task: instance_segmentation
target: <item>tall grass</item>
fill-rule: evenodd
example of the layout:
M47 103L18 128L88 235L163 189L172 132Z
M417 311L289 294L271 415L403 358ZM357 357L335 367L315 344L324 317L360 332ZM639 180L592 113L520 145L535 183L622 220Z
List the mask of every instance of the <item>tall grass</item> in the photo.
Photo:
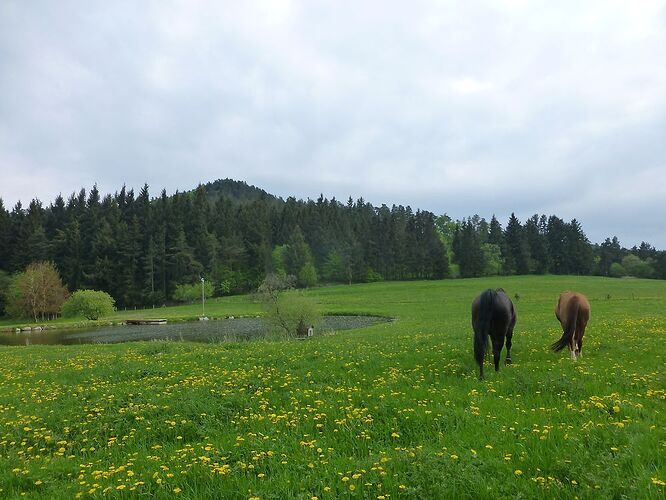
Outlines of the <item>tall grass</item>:
M663 498L666 490L666 439L665 420L666 282L547 276L429 282L389 283L322 288L311 292L325 312L355 312L395 317L396 321L359 330L318 337L305 341L206 344L156 342L107 345L5 347L0 352L0 497L85 498L152 496L159 498L481 498L513 497L544 498ZM518 315L512 352L514 364L495 373L488 367L487 380L479 383L471 351L470 304L482 289L501 285L514 300ZM553 312L559 291L577 289L590 297L592 312L581 361L573 363L566 353L552 354L547 346L561 334ZM208 304L211 315L241 315L256 311L250 299L235 298Z

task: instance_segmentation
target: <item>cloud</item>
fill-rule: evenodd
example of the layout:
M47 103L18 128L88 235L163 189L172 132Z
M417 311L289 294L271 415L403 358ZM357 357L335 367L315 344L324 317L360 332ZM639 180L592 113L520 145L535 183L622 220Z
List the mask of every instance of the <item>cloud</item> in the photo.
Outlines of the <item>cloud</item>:
M361 196L376 204L399 203L457 216L549 213L578 218L595 242L616 233L628 246L646 239L666 249L666 237L657 229L666 203L656 180L666 161L662 136L666 119L666 11L662 2L640 1L627 5L602 2L473 2L351 3L303 1L111 3L85 5L72 2L34 4L14 0L0 5L0 195L7 205L36 196L45 201L96 183L103 192L149 183L152 193L188 189L201 182L227 177L245 180L284 197Z

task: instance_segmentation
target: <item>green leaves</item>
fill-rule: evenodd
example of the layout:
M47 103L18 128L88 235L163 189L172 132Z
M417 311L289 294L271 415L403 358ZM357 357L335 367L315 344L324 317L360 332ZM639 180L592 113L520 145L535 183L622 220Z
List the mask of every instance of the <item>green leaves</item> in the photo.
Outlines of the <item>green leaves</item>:
M78 290L64 303L61 310L63 315L69 317L82 316L90 320L96 320L101 317L109 315L114 312L114 299L106 292L94 290Z

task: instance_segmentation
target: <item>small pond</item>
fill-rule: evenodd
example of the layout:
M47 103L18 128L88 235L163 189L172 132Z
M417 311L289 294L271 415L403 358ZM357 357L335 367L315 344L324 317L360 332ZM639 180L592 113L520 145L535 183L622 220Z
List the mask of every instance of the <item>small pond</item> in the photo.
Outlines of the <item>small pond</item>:
M22 332L18 333L0 332L0 345L27 345L38 344L61 345L103 343L115 343L133 341L166 340L177 341L192 341L208 343L251 340L263 338L266 330L264 322L261 318L237 318L206 321L185 322L160 325L133 325L113 326L73 329L52 329L36 332ZM342 330L357 329L388 321L388 318L369 316L324 316L314 334Z

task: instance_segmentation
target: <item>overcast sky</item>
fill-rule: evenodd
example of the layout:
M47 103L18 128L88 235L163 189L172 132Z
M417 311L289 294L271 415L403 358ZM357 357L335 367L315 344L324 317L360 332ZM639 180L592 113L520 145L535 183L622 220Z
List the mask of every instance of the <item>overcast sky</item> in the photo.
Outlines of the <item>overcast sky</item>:
M512 211L522 220L536 212L578 219L593 243L616 234L625 247L645 241L666 250L666 1L490 1L486 2L370 1L106 1L94 2L1 0L0 5L0 196L9 210L20 198L25 204L36 196L48 206L57 194L67 195L96 183L103 194L148 183L152 195L194 188L199 183L228 177L248 182L279 196L363 198L376 205L405 204L458 218L477 213L489 219L494 212L504 224Z

